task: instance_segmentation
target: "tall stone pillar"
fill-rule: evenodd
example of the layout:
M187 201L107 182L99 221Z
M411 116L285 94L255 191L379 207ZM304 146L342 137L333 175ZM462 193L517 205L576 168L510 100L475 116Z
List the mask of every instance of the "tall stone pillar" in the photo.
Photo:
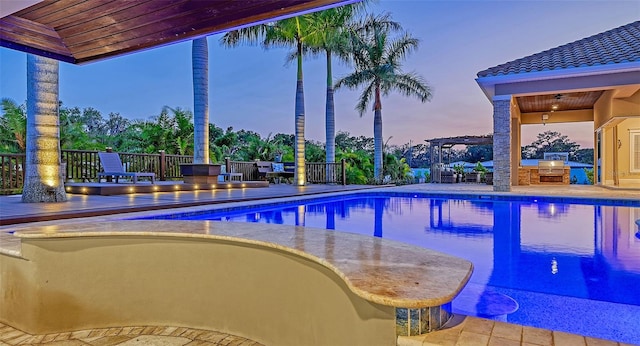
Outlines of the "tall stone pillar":
M493 144L493 160L494 164L493 181L493 189L497 192L507 192L511 191L511 160L512 162L511 151L512 147L511 142L511 95L500 95L493 98L493 107L494 111L493 116L494 123Z

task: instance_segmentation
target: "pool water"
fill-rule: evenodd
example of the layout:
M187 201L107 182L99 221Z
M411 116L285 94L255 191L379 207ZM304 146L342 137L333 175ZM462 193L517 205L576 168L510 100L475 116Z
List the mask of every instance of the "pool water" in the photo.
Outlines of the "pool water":
M474 264L474 272L469 283L452 304L453 312L630 343L640 344L640 234L635 221L640 219L640 204L629 206L594 204L555 203L534 199L518 201L471 199L451 199L402 196L361 195L328 199L303 201L295 204L184 214L163 215L152 217L188 220L215 220L231 222L257 222L307 226L356 233L409 243L467 259Z

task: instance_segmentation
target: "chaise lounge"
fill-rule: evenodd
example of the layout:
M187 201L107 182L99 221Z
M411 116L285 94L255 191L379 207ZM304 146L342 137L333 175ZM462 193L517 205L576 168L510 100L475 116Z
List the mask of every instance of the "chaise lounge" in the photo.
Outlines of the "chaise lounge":
M280 182L281 178L289 179L294 177L295 167L295 163L274 163L266 161L257 161L256 164L258 172L258 176L262 179L269 180L275 182Z
M131 177L133 184L137 183L139 177L148 177L151 179L151 183L155 185L155 173L143 172L126 172L121 161L118 153L112 152L99 152L98 155L100 159L104 172L98 173L98 182L100 182L102 177L114 177L117 184L120 177Z

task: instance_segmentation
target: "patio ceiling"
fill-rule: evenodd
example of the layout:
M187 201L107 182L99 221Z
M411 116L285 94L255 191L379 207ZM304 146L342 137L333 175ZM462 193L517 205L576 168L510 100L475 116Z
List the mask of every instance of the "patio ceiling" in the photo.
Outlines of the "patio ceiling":
M581 92L557 93L544 95L524 96L516 97L520 111L524 113L537 112L561 111L574 110L592 109L594 104L602 94L603 90L597 91Z
M302 12L350 3L359 0L135 0L44 0L0 19L0 46L49 57L70 63L79 64L187 40L252 24L293 15Z

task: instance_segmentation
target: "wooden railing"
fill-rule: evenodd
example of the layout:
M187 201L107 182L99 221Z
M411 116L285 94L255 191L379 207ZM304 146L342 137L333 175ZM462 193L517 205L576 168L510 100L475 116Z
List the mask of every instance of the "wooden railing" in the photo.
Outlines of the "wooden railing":
M228 173L243 173L243 180L259 180L258 171L255 162L231 161L228 157L225 160L225 165Z
M192 163L192 156L176 155L168 155L162 151L158 154L126 153L118 153L126 171L137 172L154 172L158 180L178 180L183 178L180 172L180 163ZM98 151L76 150L61 150L61 160L67 164L63 174L65 181L84 182L96 181L98 172L103 171L98 155ZM20 193L23 186L25 171L25 154L0 154L0 194L9 194ZM342 184L346 186L345 161L334 163L306 163L307 183L333 184ZM232 161L226 158L225 162L226 167L230 167L231 172L242 173L244 180L260 180L255 162Z
M128 153L119 153L120 158L124 166L126 171L137 172L152 172L156 174L158 180L169 180L181 178L179 163L188 163L192 162L192 157L183 155L166 155L163 150L158 154ZM97 180L97 173L102 171L102 167L98 155L98 151L74 150L61 150L62 161L67 163L66 168L66 181L85 182Z
M11 194L20 193L23 186L25 175L25 154L14 154L0 153L0 194Z
M337 184L346 185L346 171L345 160L341 160L340 162L334 163L306 163L306 179L308 183Z
M344 159L337 163L306 163L306 178L308 183L333 184L339 184L346 185L346 165ZM231 161L227 158L225 161L225 166L231 168L230 172L239 173L243 173L243 178L246 180L258 180L259 178L257 168L254 162Z

